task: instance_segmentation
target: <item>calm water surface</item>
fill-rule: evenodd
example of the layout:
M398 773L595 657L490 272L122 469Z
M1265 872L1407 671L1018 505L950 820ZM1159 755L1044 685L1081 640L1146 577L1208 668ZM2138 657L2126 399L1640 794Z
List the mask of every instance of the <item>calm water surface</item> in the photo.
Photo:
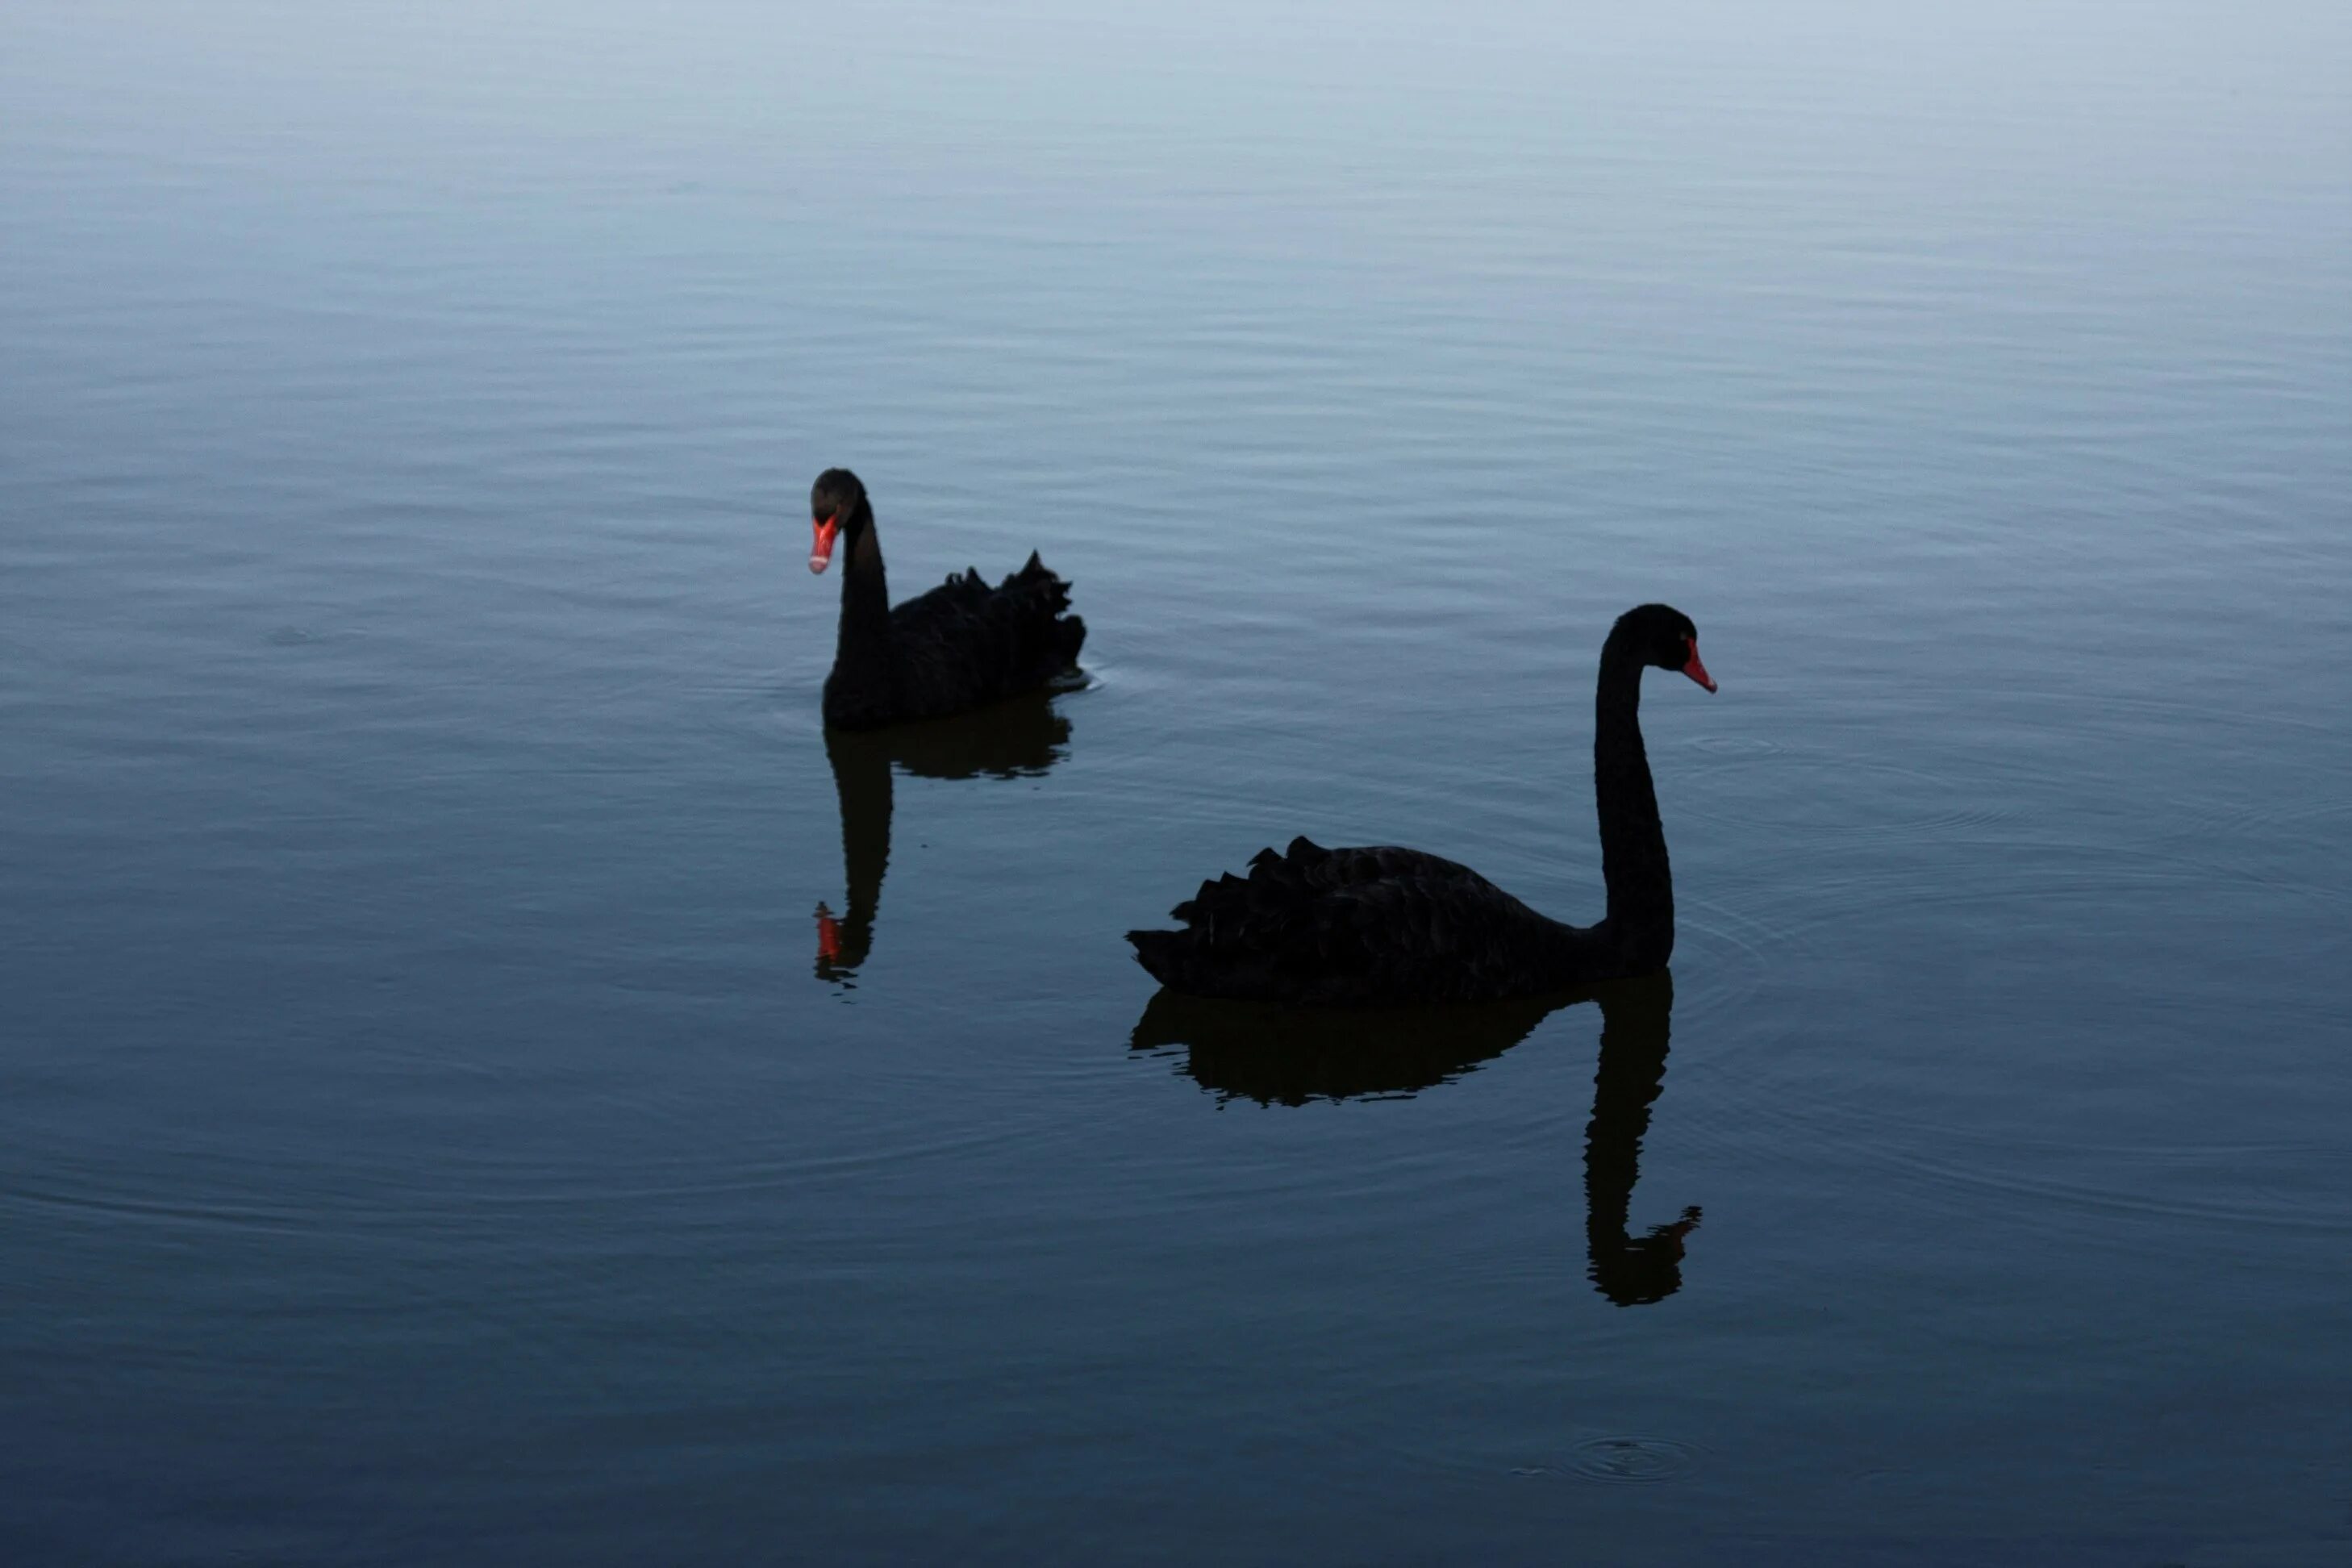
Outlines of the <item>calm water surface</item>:
M2352 1543L2352 13L2335 4L1742 6L1142 5L15 4L0 26L0 1553L13 1563L2338 1563ZM1118 936L1269 841L1406 842L1464 859L1562 917L1600 912L1589 769L1591 675L1610 617L1647 598L1690 612L1723 692L1654 679L1644 713L1685 920L1671 979L1559 1006L1311 1022L1158 1001ZM837 592L803 569L809 479L838 462L869 480L899 592L1044 550L1095 629L1077 689L939 732L829 745L816 717Z

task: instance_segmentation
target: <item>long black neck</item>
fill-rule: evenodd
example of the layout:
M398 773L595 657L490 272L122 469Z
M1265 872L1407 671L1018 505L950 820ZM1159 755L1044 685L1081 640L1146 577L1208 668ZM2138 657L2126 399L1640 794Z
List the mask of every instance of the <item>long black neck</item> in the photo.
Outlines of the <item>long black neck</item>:
M892 651L888 591L881 551L870 505L862 500L855 515L845 525L842 596L834 680L853 685L863 695L887 698Z
M1594 750L1595 790L1606 891L1606 925L1631 973L1664 967L1674 946L1674 906L1669 861L1638 715L1643 661L1634 654L1622 621L1603 646L1597 689Z

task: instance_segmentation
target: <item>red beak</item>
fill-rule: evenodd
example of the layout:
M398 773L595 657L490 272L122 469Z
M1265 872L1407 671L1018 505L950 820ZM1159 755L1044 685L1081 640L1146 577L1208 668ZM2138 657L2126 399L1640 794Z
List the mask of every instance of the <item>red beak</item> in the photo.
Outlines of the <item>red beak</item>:
M1689 656L1681 671L1712 694L1718 690L1717 685L1708 673L1699 656L1694 637L1685 639Z
M839 518L835 517L813 519L814 536L808 564L812 574L822 574L826 570L840 528Z
M837 961L842 952L842 938L839 924L824 904L819 903L816 913L819 957L823 962Z

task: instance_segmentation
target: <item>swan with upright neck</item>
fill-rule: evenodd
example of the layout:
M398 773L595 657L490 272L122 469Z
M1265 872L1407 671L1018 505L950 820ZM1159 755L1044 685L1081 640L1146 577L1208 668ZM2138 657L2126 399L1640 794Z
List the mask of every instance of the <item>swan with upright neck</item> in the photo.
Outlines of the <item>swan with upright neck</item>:
M823 718L831 728L860 730L954 714L1039 689L1072 667L1086 637L1085 622L1067 611L1070 585L1044 566L1034 552L1024 567L992 588L973 571L949 577L939 588L891 607L872 505L863 484L849 469L833 468L821 475L813 486L811 573L824 574L838 547L845 557L835 660L823 689Z
M1602 646L1597 686L1594 770L1607 905L1601 921L1580 928L1545 917L1457 862L1412 849L1387 847L1328 849L1299 837L1283 852L1261 850L1245 879L1224 874L1171 911L1183 929L1128 932L1141 965L1171 989L1208 996L1324 1006L1497 1000L1658 973L1672 956L1675 930L1670 867L1638 716L1642 671L1648 667L1678 670L1712 693L1717 688L1697 655L1696 625L1672 606L1647 604L1621 616Z

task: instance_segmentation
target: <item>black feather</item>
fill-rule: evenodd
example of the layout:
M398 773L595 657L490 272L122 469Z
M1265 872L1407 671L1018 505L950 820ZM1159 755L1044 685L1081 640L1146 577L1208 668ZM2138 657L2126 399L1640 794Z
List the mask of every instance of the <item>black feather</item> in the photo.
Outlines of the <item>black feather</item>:
M1069 584L1045 566L1034 551L1022 568L991 587L974 569L950 575L938 587L891 608L870 505L856 476L836 468L821 477L812 498L817 515L845 518L840 551L845 557L840 637L835 665L825 685L824 709L828 726L865 730L907 721L944 717L1042 688L1074 666L1087 636L1083 619L1068 614Z
M1458 862L1392 846L1328 849L1300 836L1280 854L1269 847L1250 858L1247 879L1223 875L1173 910L1180 931L1129 932L1139 963L1166 986L1192 995L1323 1005L1365 1005L1496 1000L1657 973L1666 965L1674 946L1674 905L1667 856L1637 715L1642 669L1698 668L1695 627L1679 611L1654 604L1621 616L1603 647L1598 684L1594 756L1608 913L1591 927L1575 927L1543 916Z

